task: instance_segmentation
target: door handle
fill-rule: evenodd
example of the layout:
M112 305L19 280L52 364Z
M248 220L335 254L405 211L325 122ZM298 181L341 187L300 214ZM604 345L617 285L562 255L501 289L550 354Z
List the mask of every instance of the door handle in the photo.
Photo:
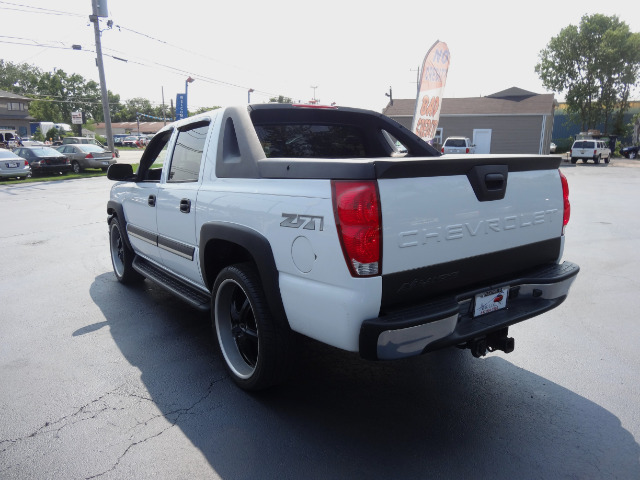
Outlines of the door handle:
M183 213L190 213L191 203L192 202L188 199L182 199L180 202L180 211Z
M155 207L156 203L156 196L154 195L149 195L148 200L148 205L152 207Z

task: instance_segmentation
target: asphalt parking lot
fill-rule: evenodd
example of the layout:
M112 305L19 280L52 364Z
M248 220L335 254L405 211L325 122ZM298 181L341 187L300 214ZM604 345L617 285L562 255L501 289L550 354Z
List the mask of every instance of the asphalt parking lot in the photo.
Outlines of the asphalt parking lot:
M582 266L567 302L551 312L511 328L517 346L512 354L497 353L475 360L468 351L453 349L391 363L366 363L356 356L306 341L297 374L286 385L257 395L242 393L228 378L212 339L207 316L185 306L147 281L133 288L117 284L111 268L106 227L106 204L111 184L105 177L0 186L0 246L3 276L0 280L0 479L125 479L136 478L263 479L322 479L345 478L390 479L460 478L525 479L575 478L580 479L640 479L640 349L639 296L640 244L640 163L616 158L608 165L562 163L571 189L572 215L567 231L565 258ZM122 162L136 159L121 155Z

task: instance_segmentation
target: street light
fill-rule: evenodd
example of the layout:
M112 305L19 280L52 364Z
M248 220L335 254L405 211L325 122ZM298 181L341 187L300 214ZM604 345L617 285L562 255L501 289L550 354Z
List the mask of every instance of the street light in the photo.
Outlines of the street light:
M186 80L185 83L185 103L184 108L187 118L188 116L188 86L189 84L194 82L196 80L189 76Z

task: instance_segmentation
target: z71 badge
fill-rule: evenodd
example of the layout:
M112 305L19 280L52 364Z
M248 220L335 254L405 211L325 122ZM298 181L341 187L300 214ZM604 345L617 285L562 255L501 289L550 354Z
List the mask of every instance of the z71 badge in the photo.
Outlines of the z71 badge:
M286 218L280 224L281 227L295 228L299 228L301 227L306 230L316 230L323 231L324 220L324 216L317 216L300 214L282 213L282 216Z

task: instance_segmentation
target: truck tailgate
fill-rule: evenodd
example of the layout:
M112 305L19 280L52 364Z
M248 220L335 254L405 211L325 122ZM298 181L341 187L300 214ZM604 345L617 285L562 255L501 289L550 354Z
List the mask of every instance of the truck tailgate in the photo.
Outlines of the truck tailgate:
M417 177L379 178L378 183L381 202L383 234L382 275L386 284L384 304L436 295L452 289L500 278L502 274L511 273L558 260L562 252L563 200L561 181L557 168L539 168L543 165L555 165L541 156L539 164L529 157L521 162L493 157L470 159L466 156L463 165L455 165L456 159L450 159L450 173L438 162L434 175L425 175L428 169L418 167Z

